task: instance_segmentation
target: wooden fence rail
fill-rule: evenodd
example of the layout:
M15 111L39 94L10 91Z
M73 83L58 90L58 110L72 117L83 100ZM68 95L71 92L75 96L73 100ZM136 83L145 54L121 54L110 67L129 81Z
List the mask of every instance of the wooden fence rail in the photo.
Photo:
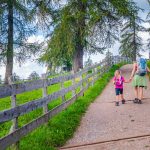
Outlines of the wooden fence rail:
M129 59L117 56L114 57L106 58L101 62L97 64L88 67L75 74L70 74L64 75L50 79L44 75L43 74L41 79L23 83L15 84L11 81L9 85L1 86L0 87L0 98L11 96L12 104L12 108L6 110L0 111L0 123L4 123L4 122L12 120L12 125L11 129L13 129L9 134L2 138L0 138L0 149L2 150L15 143L16 143L23 137L41 125L45 123L55 115L57 114L66 108L71 104L80 96L82 96L89 86L94 84L94 82L113 66L112 65L123 61L125 62L129 62ZM16 95L22 93L42 88L43 97L26 103L21 105L16 106ZM20 128L18 128L17 123L18 117L25 114L37 109L39 108L43 108L43 115L33 120L29 123ZM58 84L56 83L61 83L61 89L49 95L47 93L47 87L54 84ZM62 98L62 103L56 107L51 110L48 110L48 104L60 97ZM68 87L64 88L64 82L69 80L72 80L72 85ZM66 94L71 91L72 91L72 96L69 100L65 100L65 94ZM80 86L80 90L77 94L75 90ZM75 82L76 77L77 78L81 79L77 82ZM86 86L83 85L86 83ZM88 72L90 71L91 73Z

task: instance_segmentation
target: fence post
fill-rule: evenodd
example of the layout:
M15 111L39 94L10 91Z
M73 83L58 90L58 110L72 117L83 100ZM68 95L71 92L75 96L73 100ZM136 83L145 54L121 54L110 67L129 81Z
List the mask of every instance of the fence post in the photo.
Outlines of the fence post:
M101 61L100 66L99 73L99 77L101 77L103 73L103 61Z
M84 85L85 83L85 88L89 87L89 78L86 77L88 76L89 67L88 65L87 71L85 73L85 78L86 78L88 79L86 79Z
M72 84L73 86L75 83L75 73L73 71L72 75L73 73ZM76 92L74 88L72 91L72 97L75 96Z
M129 63L128 60L127 56L126 59L126 63Z
M97 73L98 71L97 70L97 66L95 69L95 74L96 72L95 76L95 80L94 83L96 81L98 77Z
M119 63L119 57L117 55L116 60L116 64Z
M102 74L102 77L105 72L105 61L103 61L102 65L101 76Z
M64 75L62 78L61 84L60 82L61 86L61 89L64 89ZM62 98L62 104L65 100L65 95L63 95Z
M14 85L13 76L10 76L8 80L9 81L9 85L10 85L12 90L11 99L11 108L15 108L17 105L15 92ZM18 117L14 118L12 121L12 125L10 129L10 133L11 133L17 130L18 126ZM20 149L19 148L19 142L16 142L16 143L12 145L12 148L16 150Z
M110 68L110 60L111 62L110 58L109 56L108 61L106 61L106 72L108 72Z
M114 60L114 64L116 64L116 61L117 57L115 57Z
M102 61L100 61L97 69L97 78L100 78L101 68Z
M83 77L82 76L82 71L81 73L82 69L79 69L79 82L82 82L80 88L80 92L83 88L83 82L82 81Z
M121 63L121 57L119 57L119 63Z
M47 81L46 76L47 78L46 74L42 74L43 85L42 92L43 98L47 96ZM48 105L47 103L44 107L43 105L43 114L46 114L48 111Z
M115 57L113 57L113 65L115 65Z
M111 66L115 65L114 64L114 57L112 55L111 60Z
M103 68L103 73L106 73L106 60L104 60L103 65L104 63Z
M81 83L82 81L81 87L81 91L83 88L83 84L82 80L83 78L81 73L80 78Z
M113 56L111 56L110 65L110 67L112 67L114 63L113 60Z
M109 61L106 60L106 74L108 72L109 68Z
M93 76L92 79L92 87L94 85L94 81L95 79L94 75L95 71L95 68L93 68L92 71Z

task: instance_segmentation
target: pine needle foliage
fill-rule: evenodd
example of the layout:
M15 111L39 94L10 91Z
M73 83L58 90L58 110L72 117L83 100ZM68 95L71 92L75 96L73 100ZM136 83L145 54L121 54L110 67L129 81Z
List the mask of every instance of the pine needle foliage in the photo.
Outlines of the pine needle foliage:
M39 53L40 46L38 43L38 41L36 42L29 41L29 37L36 34L37 29L39 29L40 25L44 28L44 27L47 28L47 24L51 25L49 24L53 21L52 20L51 18L55 18L55 13L52 12L52 1L50 0L46 0L42 1L38 0L1 0L0 3L0 63L6 65L5 82L6 83L8 83L8 78L12 75L13 71L13 64L15 59L20 64L21 64L25 62L25 60L31 58L31 56L36 55L38 51Z
M121 32L121 40L120 53L123 57L124 56L131 58L134 61L136 61L136 57L139 56L140 56L140 52L144 51L143 46L142 39L139 35L139 32L142 31L142 32L146 31L146 27L145 29L142 25L143 22L144 24L144 20L143 20L135 13L133 13L137 15L133 15L128 19L124 22Z
M45 51L44 55L42 56L40 60L49 64L49 63L58 64L62 64L62 57L70 58L75 67L76 63L80 62L80 65L77 67L82 67L83 61L83 57L84 53L92 54L98 52L102 53L106 49L114 44L117 39L118 41L119 33L120 22L123 16L125 18L130 16L134 9L136 9L136 5L131 1L121 0L123 1L117 0L68 0L66 6L61 9L57 19L56 19L54 31L52 34L52 36L48 42L48 47ZM73 60L76 59L76 61Z

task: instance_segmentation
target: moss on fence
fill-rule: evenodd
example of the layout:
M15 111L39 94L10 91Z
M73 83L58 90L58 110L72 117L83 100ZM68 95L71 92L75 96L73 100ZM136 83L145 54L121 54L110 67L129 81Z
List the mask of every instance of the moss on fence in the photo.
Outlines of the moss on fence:
M77 101L65 110L60 113L52 119L49 121L47 125L44 125L35 130L21 140L20 145L20 149L24 150L28 149L37 150L52 150L65 144L66 141L73 136L73 134L78 126L79 126L81 118L87 109L91 102L93 102L97 96L101 93L108 82L113 75L115 70L124 64L120 64L112 67L110 71L106 73L97 81L96 82L93 87L91 87L86 91L84 96L79 98L78 99Z

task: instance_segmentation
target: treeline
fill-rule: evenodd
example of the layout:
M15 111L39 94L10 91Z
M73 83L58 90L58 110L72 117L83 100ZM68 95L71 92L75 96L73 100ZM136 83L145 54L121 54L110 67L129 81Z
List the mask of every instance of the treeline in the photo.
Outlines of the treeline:
M14 83L27 82L25 81L29 82L27 81L37 80L41 78L39 74L35 71L33 71L33 73L32 71L26 79L22 78L18 75L16 74L18 73L13 73L12 75L13 79L12 77ZM1 75L0 76L0 84L4 84L4 82Z
M138 15L140 8L131 0L67 0L63 5L61 0L51 1L53 0L1 0L0 3L0 63L6 65L5 79L5 83L8 84L8 79L13 73L13 68L14 60L21 64L33 56L39 57L38 59L39 63L46 63L48 71L52 71L59 66L63 66L68 71L73 69L76 72L83 67L83 55L86 54L99 53L97 52L103 53L107 49L111 47L120 36L120 28L121 30L121 40L120 55L127 56L135 60L137 55L139 55L139 51L142 50L142 41L138 34L139 31L149 32L150 30L140 26L143 21ZM44 43L32 42L32 43L27 39L31 36L41 34L45 37Z

